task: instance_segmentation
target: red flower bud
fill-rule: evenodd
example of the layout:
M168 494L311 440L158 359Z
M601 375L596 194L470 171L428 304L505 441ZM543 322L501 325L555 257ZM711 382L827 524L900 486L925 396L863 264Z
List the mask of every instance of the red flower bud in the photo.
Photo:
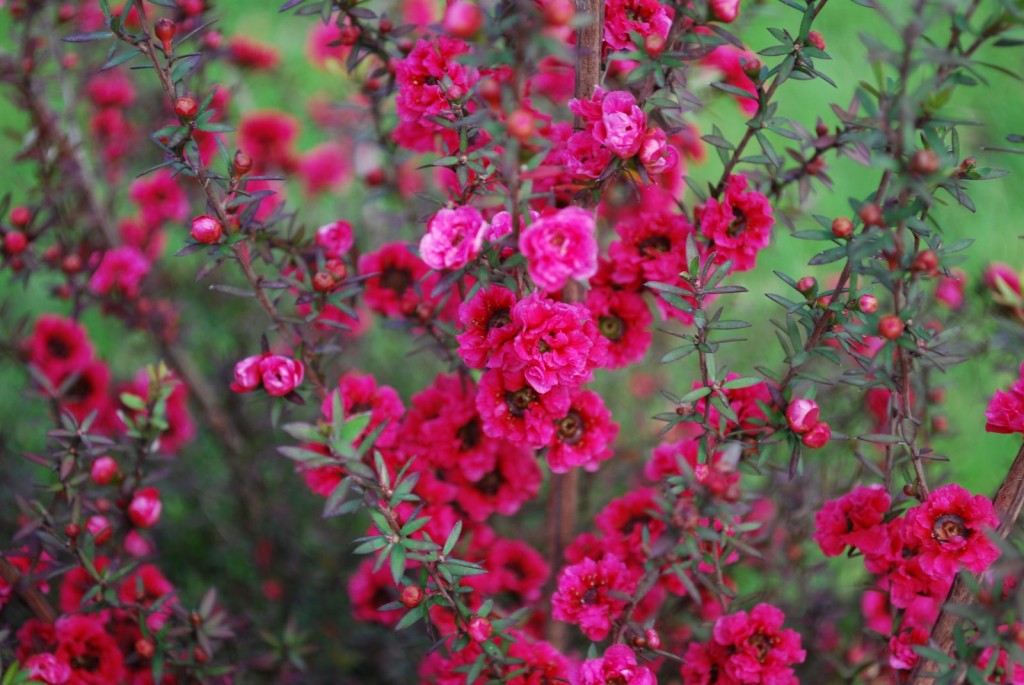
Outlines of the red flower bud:
M77 538L81 531L80 526L73 523L69 523L65 526L64 531L66 537L73 540L73 539Z
M10 231L4 235L3 243L4 251L9 255L13 256L18 255L25 251L28 245L28 240L25 234L19 231Z
M327 292L333 289L336 284L336 279L332 274L326 271L318 271L313 278L313 288L318 292Z
M102 545L109 541L112 535L112 527L109 521L105 516L99 515L93 515L86 521L86 530L94 537L96 545Z
M338 32L338 42L344 46L353 46L358 40L360 35L360 31L357 27L351 26L340 26Z
M94 483L101 486L110 483L117 474L119 469L116 461L111 456L101 456L94 461L91 470L91 477Z
M200 243L207 244L215 243L219 241L223 232L223 227L220 221L213 217L208 215L201 215L193 218L190 234L193 239Z
M868 314L871 314L878 310L879 303L876 297L870 294L863 294L858 300L858 307L861 312Z
M846 217L838 217L832 221L832 231L835 236L839 238L848 238L853 232L854 227L852 221Z
M660 635L652 628L646 628L644 636L650 649L657 650L661 648L661 642Z
M186 95L176 99L173 104L174 113L182 120L190 120L194 118L198 112L198 104L194 98Z
M826 422L822 421L816 424L806 433L802 437L802 441L805 446L813 449L817 449L825 446L831 438L831 428Z
M825 51L826 47L826 43L821 33L815 30L813 30L808 33L807 42L819 50Z
M144 638L140 638L135 643L135 652L144 659L149 659L155 654L155 646L151 640Z
M815 401L805 398L798 398L791 401L786 409L786 416L787 422L791 430L798 434L803 434L811 431L818 422L820 410Z
M394 28L393 23L390 19L386 17L382 17L379 22L378 28L381 34L386 34L391 32Z
M940 166L940 161L938 156L933 150L927 149L923 149L915 152L911 158L910 163L910 169L913 174L918 175L928 175L933 174L939 170Z
M456 37L465 39L473 37L482 28L484 17L483 13L479 6L466 0L455 0L448 7L443 20L443 26L446 31Z
M876 203L864 203L859 210L859 216L862 222L867 226L883 226L883 216L881 208Z
M522 141L529 139L535 132L535 126L532 114L528 111L520 108L514 110L508 114L506 121L506 129L510 135Z
M195 661L199 664L205 664L209 659L209 654L200 646L196 646L193 650L193 657Z
M27 226L31 219L31 212L27 207L21 206L16 206L10 210L10 220L13 225L18 228L23 228Z
M77 254L68 254L62 261L61 267L63 272L68 275L72 275L78 273L82 268L82 258Z
M567 25L572 19L575 13L575 3L570 0L546 0L543 3L543 15L545 20L549 25L557 27Z
M244 176L246 174L252 169L253 163L253 159L247 154L240 150L235 153L233 160L233 172L236 177Z
M653 57L657 57L664 52L666 45L666 39L659 34L653 33L646 36L644 40L644 47L647 53Z
M342 260L334 258L326 260L324 267L327 272L332 275L335 281L343 281L347 275L347 268Z
M128 515L133 524L141 528L151 527L157 523L163 510L158 489L148 486L137 491L128 508Z
M406 607L410 609L414 608L420 605L424 598L424 594L421 588L416 585L408 585L403 588L400 597L400 602Z
M458 84L453 84L448 87L445 94L447 99L452 102L456 102L460 101L464 98L466 93L464 88Z
M901 336L904 330L905 326L904 322L895 314L889 314L880 318L878 325L878 332L881 337L890 340L894 340Z
M477 642L483 642L489 639L492 633L492 625L489 619L477 616L472 618L469 623L468 630L470 637Z
M797 281L797 290L804 295L811 295L816 289L818 284L815 278L811 276L806 276Z
M155 36L161 41L165 54L169 55L172 50L172 41L176 33L177 29L175 22L168 18L164 17L157 20L155 24L154 31Z
M939 264L939 256L932 250L928 249L920 252L914 257L910 268L914 271L926 273L934 276L937 272Z

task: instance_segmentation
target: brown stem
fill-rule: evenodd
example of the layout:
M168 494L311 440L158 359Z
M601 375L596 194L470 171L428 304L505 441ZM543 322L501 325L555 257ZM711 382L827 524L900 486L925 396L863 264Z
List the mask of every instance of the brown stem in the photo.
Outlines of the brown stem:
M1000 519L1000 524L996 532L1000 538L1006 539L1019 517L1024 503L1024 445L1023 443L1003 482L999 487L993 500L993 506ZM954 628L963 619L959 612L949 611L954 607L968 607L978 599L964 580L964 573L960 572L957 576L948 594L942 611L933 627L931 638L935 648L952 657L955 651ZM923 658L909 681L910 685L933 684L940 672L941 666L934 661Z
M57 615L54 609L40 591L30 583L26 582L19 570L0 555L0 576L8 585L14 589L18 597L33 613L36 617L48 624L54 624Z

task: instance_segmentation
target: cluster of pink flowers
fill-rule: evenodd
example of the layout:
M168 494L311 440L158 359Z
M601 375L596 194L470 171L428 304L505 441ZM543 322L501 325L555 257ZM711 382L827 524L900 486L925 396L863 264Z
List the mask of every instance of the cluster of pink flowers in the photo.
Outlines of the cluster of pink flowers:
M573 134L567 142L567 162L569 172L583 178L592 179L599 178L614 157L629 161L636 156L649 174L661 174L675 167L679 160L678 151L669 144L664 131L648 124L646 115L638 105L635 97L628 91L605 91L599 87L589 100L572 99L568 107L583 122L584 130Z
M721 199L709 198L697 214L701 234L710 242L710 250L715 251L717 263L732 261L732 271L748 271L755 267L757 254L769 244L774 223L773 210L766 197L759 192L747 189L747 178L742 175L731 175L727 180Z
M711 640L705 643L692 642L685 655L681 673L685 685L709 685L713 683L742 683L772 685L796 685L798 681L791 666L804 662L807 652L801 648L801 637L796 631L782 628L785 616L781 610L769 604L761 603L748 612L742 611L721 617L715 622Z
M305 371L304 365L300 361L279 355L265 353L247 357L236 364L234 371L235 380L231 385L232 390L239 393L251 392L263 387L270 396L283 397L293 393L303 380Z
M901 517L887 519L891 498L881 486L860 486L838 499L827 502L815 516L816 530L814 538L827 556L837 556L849 547L859 550L869 571L877 576L878 600L865 605L869 625L884 634L892 634L890 664L897 669L911 669L919 658L912 648L927 641L933 623L957 572L962 569L981 574L1000 556L999 549L988 536L999 522L990 500L981 495L972 495L959 485L951 484L932 491L920 505L911 508ZM900 611L901 622L897 628L889 619L886 601Z
M986 423L986 431L998 433L1024 433L1024 362L1020 368L1020 375L1008 391L997 390L990 402L985 413Z

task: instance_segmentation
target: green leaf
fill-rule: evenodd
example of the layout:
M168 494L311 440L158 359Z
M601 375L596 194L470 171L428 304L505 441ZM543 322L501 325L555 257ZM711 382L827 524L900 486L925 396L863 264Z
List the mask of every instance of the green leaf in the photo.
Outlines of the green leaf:
M425 604L421 604L408 611L402 618L396 626L394 630L401 631L411 626L421 619L424 615Z
M322 517L327 518L335 517L341 513L341 508L345 501L353 483L351 477L345 477L332 491L325 502Z
M451 552L458 540L462 529L462 523L460 519L452 528L442 549L442 556L448 556Z
M844 258L847 254L847 247L844 245L825 250L814 256L808 263L810 265L818 265L832 263Z
M703 387L697 388L683 395L679 400L679 404L694 402L711 394L712 390L710 387L704 386Z
M401 544L397 544L392 549L390 557L390 569L393 581L396 585L400 583L405 571L407 555L405 547Z
M723 389L728 390L744 388L750 387L762 383L763 379L755 377L741 377L725 382L722 386Z
M678 347L671 350L661 357L660 363L664 364L673 362L686 357L696 351L696 347L691 344L690 345Z
M882 444L899 444L904 442L903 438L895 435L876 433L862 435L857 437L857 439L867 442Z
M74 43L82 43L95 41L112 38L114 34L108 30L100 31L72 34L61 39L65 42Z

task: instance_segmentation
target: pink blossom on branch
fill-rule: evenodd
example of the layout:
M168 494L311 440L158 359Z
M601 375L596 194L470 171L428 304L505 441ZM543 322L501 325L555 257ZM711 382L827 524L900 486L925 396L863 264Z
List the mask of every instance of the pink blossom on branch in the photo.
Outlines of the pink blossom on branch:
M989 432L1002 433L1024 433L1024 362L1020 368L1020 376L1011 387L1009 391L997 390L990 402L985 413L986 423L985 430Z
M528 273L535 283L548 292L557 292L563 288L568 279L587 280L596 273L598 247L595 236L595 221L592 213L577 207L569 207L536 220L521 233L519 243L520 250L527 260Z
M622 561L614 555L606 553L600 560L585 558L580 563L564 568L558 580L558 588L552 599L552 615L554 619L577 625L591 641L604 640L610 632L612 621L618 619L627 604L627 598L636 588L637 580Z
M583 663L580 670L580 685L656 685L657 681L653 672L646 667L638 664L635 653L627 645L617 644L608 648L602 657L588 660Z
M428 230L419 243L420 256L429 267L436 270L451 270L463 267L479 254L488 225L478 210L474 207L467 205L453 209L441 208L428 222Z

